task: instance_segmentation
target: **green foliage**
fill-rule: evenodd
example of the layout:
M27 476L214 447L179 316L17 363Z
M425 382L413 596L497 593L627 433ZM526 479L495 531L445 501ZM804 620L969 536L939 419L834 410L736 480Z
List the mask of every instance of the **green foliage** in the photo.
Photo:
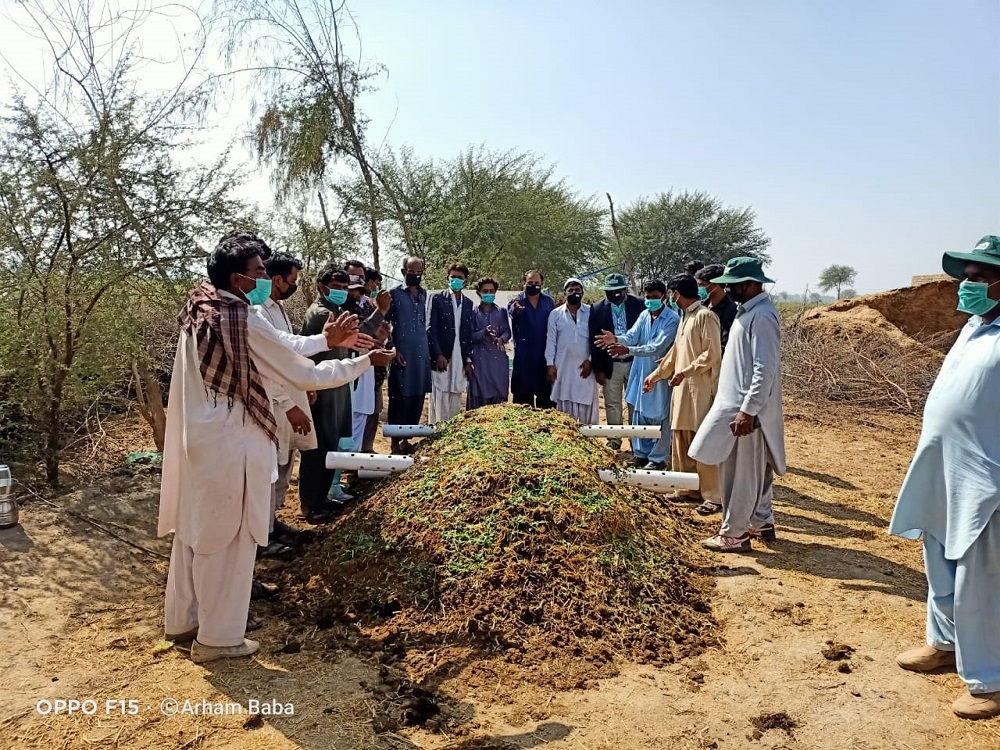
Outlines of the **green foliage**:
M15 96L0 123L0 349L3 394L22 418L19 445L42 454L49 482L58 483L59 456L87 413L126 396L133 362L156 369L170 346L159 333L169 326L171 339L177 333L171 322L194 260L204 258L201 239L216 235L246 211L229 196L235 182L223 162L196 167L178 165L173 155L187 142L187 109L201 101L200 94L177 89L159 96L138 95L136 60L128 49L96 46L91 35L103 20L78 14L67 4L44 18L46 24L63 24L69 36L58 36L46 25L40 31L71 42L64 53L52 42L61 62L54 87L60 98Z
M651 199L641 198L616 212L622 243L621 258L628 263L629 275L634 283L656 278L666 279L683 272L685 263L691 259L698 259L707 264L724 263L732 257L743 256L757 257L768 263L770 259L766 251L771 241L757 225L753 209L725 207L720 199L703 192L681 192L676 194L671 191Z
M847 285L853 284L857 277L857 270L850 266L839 264L833 264L824 269L821 273L818 286L822 290L827 292L831 290L835 290L837 298L841 298L841 288Z
M498 280L502 288L520 288L524 271L537 266L544 271L547 285L560 286L564 279L602 264L606 257L603 223L604 211L592 200L579 197L532 153L495 152L482 147L469 149L453 159L439 162L420 159L408 150L386 153L375 165L380 178L391 190L380 190L376 216L383 233L399 258L412 253L425 259L428 285L443 285L450 262L464 262L470 269L473 279L489 274ZM364 183L358 179L340 185L337 192L353 219L364 223L370 215Z

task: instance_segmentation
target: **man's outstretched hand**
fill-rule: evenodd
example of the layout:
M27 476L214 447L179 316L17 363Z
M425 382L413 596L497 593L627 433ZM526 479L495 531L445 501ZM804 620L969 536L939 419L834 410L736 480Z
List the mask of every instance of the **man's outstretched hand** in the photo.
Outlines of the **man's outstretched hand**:
M337 316L331 312L327 322L324 326L323 331L329 348L342 347L351 347L356 341L358 325L358 316L345 312Z

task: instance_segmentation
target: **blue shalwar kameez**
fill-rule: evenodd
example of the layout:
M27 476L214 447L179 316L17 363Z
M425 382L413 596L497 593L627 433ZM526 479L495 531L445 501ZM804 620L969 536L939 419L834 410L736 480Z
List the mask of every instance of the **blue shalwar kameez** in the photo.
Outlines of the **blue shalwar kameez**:
M972 694L1000 692L1000 546L1000 431L997 418L1000 401L1000 320L985 325L980 317L973 317L961 332L945 360L929 394L924 411L922 431L914 457L901 488L889 529L891 534L914 540L922 536L928 586L927 643L938 650L956 652L957 670Z
M656 370L658 364L672 346L678 330L680 318L677 314L665 306L655 318L648 310L643 311L636 322L626 334L617 337L618 343L628 348L628 355L635 357L626 388L625 400L632 408L632 425L660 425L661 434L659 439L631 438L633 457L659 463L668 463L671 452L672 435L670 424L670 409L671 389L666 381L658 381L650 393L642 393L643 384L647 376Z
M527 295L522 291L515 299L525 308L519 312L515 310L514 299L507 305L514 341L514 357L511 378L511 391L514 403L530 405L540 409L556 407L551 398L551 387L546 380L546 362L545 357L548 317L555 308L554 302L550 296L543 294L538 296L537 307L532 305Z

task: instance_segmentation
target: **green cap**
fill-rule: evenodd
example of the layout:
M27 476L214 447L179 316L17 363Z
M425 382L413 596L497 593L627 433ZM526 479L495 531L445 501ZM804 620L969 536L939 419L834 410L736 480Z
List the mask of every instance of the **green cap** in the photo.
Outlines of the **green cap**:
M972 262L995 266L1000 266L1000 237L991 235L981 238L971 253L945 252L942 261L942 265L944 272L956 279L964 279L964 271L966 263Z
M610 291L623 289L627 289L627 283L624 275L620 273L610 273L605 277L605 281L603 285L600 289L603 291Z
M711 283L722 284L733 284L748 281L756 281L762 283L773 283L773 280L765 276L762 269L762 264L759 259L750 257L736 257L727 262L722 276L712 279Z

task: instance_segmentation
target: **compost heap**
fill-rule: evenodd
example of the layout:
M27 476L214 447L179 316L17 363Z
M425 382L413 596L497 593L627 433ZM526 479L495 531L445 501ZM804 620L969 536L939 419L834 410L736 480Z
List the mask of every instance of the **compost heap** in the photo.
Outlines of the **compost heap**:
M468 411L443 426L442 433L420 444L413 469L384 482L286 572L285 587L296 601L293 608L325 629L347 626L342 635L360 632L374 652L396 654L388 663L418 680L457 654L441 655L449 647L464 647L462 661L497 658L555 685L571 674L570 688L581 677L613 674L619 658L664 664L719 642L709 607L711 580L694 569L702 561L693 524L660 496L600 481L596 469L613 466L614 455L603 441L580 436L577 422L561 413L505 404Z

